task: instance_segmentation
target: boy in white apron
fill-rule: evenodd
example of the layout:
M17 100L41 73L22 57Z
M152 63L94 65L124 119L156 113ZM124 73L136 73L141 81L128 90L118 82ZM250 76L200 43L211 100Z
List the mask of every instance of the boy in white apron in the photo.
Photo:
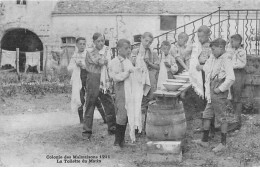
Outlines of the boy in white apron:
M129 41L125 39L120 39L117 44L118 54L111 62L109 66L109 74L112 79L113 79L114 83L115 98L116 116L116 126L115 139L114 146L122 148L124 144L124 140L126 128L128 121L127 111L126 106L125 86L125 82L133 71L133 66L131 62L127 57L132 54L131 53L131 46Z
M146 32L142 35L141 40L141 44L139 48L132 51L132 54L130 59L132 62L134 66L139 67L145 70L143 76L145 80L145 85L147 90L144 93L142 104L142 110L145 114L147 112L148 106L149 101L154 100L154 96L153 94L156 90L158 75L159 67L159 63L158 54L152 50L154 49L150 48L154 38L153 36L150 32Z
M203 25L201 26L200 26L197 32L198 41L195 41L195 43L193 43L192 51L190 61L189 71L191 86L192 84L192 88L187 91L186 94L186 100L183 101L184 106L184 110L194 110L199 113L203 111L205 108L207 101L206 102L205 91L205 74L204 70L197 70L196 66L199 64L199 65L203 66L211 55L210 43L210 39L211 31L207 26ZM201 132L204 128L200 128L195 130L195 132ZM193 112L186 115L190 117L192 118L188 118L188 119L192 119ZM191 101L196 101L196 102L195 106L190 104ZM212 128L211 133L212 131L212 136L214 136L214 128ZM214 127L214 121L212 121L212 127Z

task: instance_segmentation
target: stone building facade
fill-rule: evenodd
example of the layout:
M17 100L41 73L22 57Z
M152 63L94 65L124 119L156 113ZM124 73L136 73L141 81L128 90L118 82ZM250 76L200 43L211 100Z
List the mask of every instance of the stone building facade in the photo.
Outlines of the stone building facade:
M89 47L92 43L92 36L94 32L100 32L104 34L108 42L110 47L114 47L118 39L123 38L128 38L133 44L135 41L134 35L139 35L146 31L152 32L155 36L188 23L207 14L217 10L220 5L224 9L253 9L260 5L259 1L249 0L233 0L229 1L223 0L200 0L198 1L192 0L112 0L22 0L0 0L1 4L0 23L0 38L1 48L9 47L5 40L8 33L15 34L30 34L32 40L27 40L21 44L42 44L36 47L30 46L31 51L36 50L43 51L42 58L42 70L44 64L47 64L46 59L51 57L51 51L54 50L58 51L63 49L64 66L66 65L75 48L75 39L80 36L86 37ZM218 14L212 17L213 23L218 21ZM185 29L193 29L191 26ZM173 42L173 38L168 38ZM247 1L253 1L250 3Z

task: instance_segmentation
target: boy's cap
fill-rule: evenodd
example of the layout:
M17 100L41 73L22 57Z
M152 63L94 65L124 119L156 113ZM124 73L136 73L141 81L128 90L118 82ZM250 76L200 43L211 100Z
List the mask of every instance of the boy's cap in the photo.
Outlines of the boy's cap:
M216 39L211 42L210 43L210 47L214 47L212 46L218 47L222 46L225 47L226 45L226 41L225 40L221 38L218 38Z

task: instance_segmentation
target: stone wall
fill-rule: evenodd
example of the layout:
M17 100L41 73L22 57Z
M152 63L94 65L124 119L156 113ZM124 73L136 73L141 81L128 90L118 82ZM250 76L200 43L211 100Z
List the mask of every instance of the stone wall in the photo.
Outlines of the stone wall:
M244 101L244 102L248 100L254 101L254 105L257 109L258 107L258 113L260 110L260 57L258 56L252 56L248 55L247 58L247 65L245 69L247 74L246 75L245 87L242 92L242 97Z

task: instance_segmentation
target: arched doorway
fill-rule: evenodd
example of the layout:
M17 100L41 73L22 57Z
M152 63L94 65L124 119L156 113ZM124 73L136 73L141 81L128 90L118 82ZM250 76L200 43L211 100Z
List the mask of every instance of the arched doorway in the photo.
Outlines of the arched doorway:
M1 49L3 50L12 51L16 51L16 48L19 48L20 52L19 53L19 71L24 72L25 68L26 60L26 52L40 52L40 69L42 72L43 68L43 45L40 39L36 34L31 31L27 29L21 28L13 28L15 29L11 29L7 30L1 40ZM34 67L29 67L28 71L34 72L36 71L37 72L36 66Z

